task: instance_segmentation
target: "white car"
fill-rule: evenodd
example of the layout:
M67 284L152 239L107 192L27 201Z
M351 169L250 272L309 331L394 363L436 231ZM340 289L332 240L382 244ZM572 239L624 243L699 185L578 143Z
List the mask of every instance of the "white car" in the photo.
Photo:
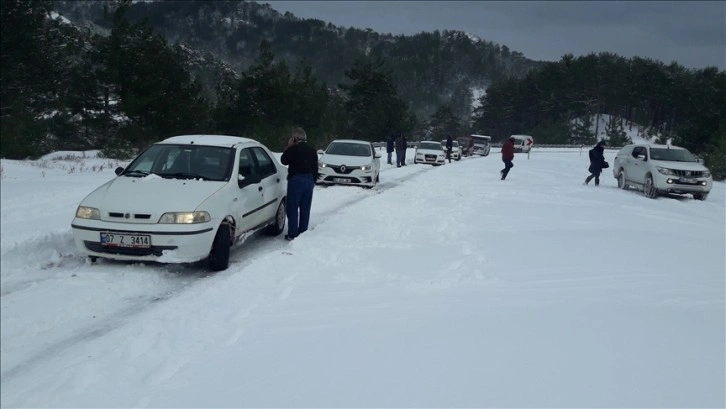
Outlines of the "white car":
M230 247L251 233L263 228L271 235L279 235L285 227L286 216L287 168L281 165L269 149L255 140L231 136L209 135L186 135L173 137L151 145L137 156L126 168L117 168L115 178L96 189L82 200L72 222L73 235L77 248L94 262L98 258L135 261L154 261L166 263L192 262L208 258L210 268L215 271L227 269L229 262Z
M445 160L446 154L441 143L434 141L421 141L415 149L414 158L414 163L433 164L431 165L439 166L445 164Z
M454 160L459 161L462 157L462 149L458 141L456 140L452 140L452 151L451 158ZM446 140L442 140L441 144L444 151L446 152Z
M358 185L370 188L374 186L379 182L380 168L380 154L376 151L371 142L351 139L338 139L331 142L325 151L319 151L318 174L317 184L335 184Z
M618 187L625 189L631 186L641 189L647 197L654 198L663 193L693 194L694 199L705 200L712 187L712 177L710 171L702 164L686 149L679 147L667 145L633 144L624 147L619 151L614 160L613 173L618 182Z

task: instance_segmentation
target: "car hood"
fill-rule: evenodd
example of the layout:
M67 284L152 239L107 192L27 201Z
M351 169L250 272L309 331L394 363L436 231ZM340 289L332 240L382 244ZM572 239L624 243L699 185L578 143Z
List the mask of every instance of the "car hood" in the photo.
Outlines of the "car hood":
M106 212L129 212L150 213L178 211L195 211L205 199L223 187L228 182L220 181L208 181L189 179L165 179L153 174L142 178L119 176L101 186L85 198L80 204L97 208L101 210L102 214Z
M670 169L690 171L705 171L709 170L702 164L697 162L687 162L669 161L651 160L652 166L658 166Z
M339 155L323 154L319 160L325 164L338 166L342 165L351 166L359 166L368 165L372 163L372 157L368 156L364 157L355 156Z

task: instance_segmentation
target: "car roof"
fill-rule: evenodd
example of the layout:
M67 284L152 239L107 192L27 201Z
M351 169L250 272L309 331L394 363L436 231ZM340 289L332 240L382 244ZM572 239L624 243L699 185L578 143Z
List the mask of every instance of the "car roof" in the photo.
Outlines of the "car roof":
M652 148L674 149L681 150L685 150L687 149L682 147L671 145L660 144L644 143L640 143L636 144L626 145L627 146L637 147L638 146L646 146Z
M181 135L168 138L157 143L162 144L190 144L208 146L231 147L245 143L251 143L258 144L258 141L248 138L224 135L216 135L196 134L194 135Z
M337 142L356 143L364 144L368 145L372 142L362 140L352 139L336 139L331 142L332 143Z

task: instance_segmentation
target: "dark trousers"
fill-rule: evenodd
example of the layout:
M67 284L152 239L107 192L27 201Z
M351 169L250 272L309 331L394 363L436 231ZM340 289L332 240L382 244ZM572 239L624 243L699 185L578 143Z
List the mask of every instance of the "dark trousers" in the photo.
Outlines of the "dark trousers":
M288 181L287 196L288 237L294 238L308 229L313 195L314 183L313 176L309 174L293 175Z
M446 157L449 161L450 164L451 162L451 157L452 149L447 149L446 153Z
M586 178L585 183L586 184L588 184L594 177L595 181L595 185L598 186L600 181L599 179L601 172L602 171L599 171L595 173L591 173L591 175Z
M402 149L396 149L396 161L397 167L398 167L402 166L405 162L405 151Z
M511 168L514 166L511 160L507 160L503 159L503 160L505 167L500 172L502 176L501 175L501 180L505 180Z
M393 153L392 151L388 151L387 154L387 162L390 166L392 163L392 153Z

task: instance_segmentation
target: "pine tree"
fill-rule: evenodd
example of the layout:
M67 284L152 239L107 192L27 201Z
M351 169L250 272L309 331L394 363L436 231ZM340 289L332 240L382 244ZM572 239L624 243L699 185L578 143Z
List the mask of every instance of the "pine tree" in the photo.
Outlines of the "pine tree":
M606 126L606 134L608 138L608 145L614 147L621 147L631 142L626 136L626 133L623 126L622 118L613 116L611 115Z

